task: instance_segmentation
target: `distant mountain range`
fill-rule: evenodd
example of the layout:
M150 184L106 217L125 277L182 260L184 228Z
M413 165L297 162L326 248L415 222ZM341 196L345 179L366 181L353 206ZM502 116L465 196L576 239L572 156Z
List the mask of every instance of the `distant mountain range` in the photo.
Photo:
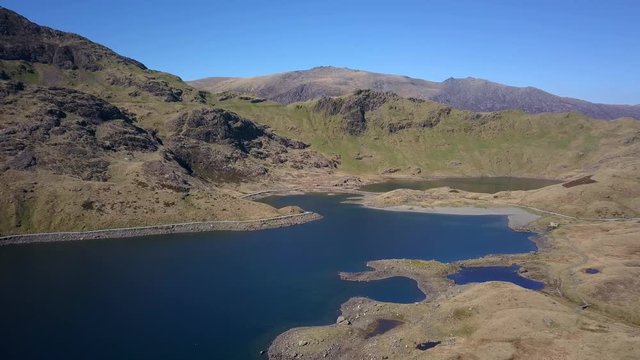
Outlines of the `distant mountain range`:
M455 79L451 78L441 82L436 82L397 75L383 74L337 67L323 66L305 70L288 72L259 77L245 78L213 77L189 82L193 87L213 92L233 91L252 94L285 104L307 100L324 96L340 96L349 94L358 89L369 89L377 91L391 91L403 97L431 100L446 104L459 109L484 112L517 109L530 113L557 112L578 112L597 119L613 119L621 117L632 117L640 120L640 105L614 105L594 103L572 98L557 96L533 87L514 87L474 78Z

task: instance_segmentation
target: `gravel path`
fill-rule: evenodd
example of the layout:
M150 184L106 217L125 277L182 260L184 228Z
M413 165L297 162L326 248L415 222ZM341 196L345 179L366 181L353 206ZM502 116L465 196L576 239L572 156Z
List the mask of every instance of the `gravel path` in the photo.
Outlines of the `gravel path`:
M88 231L43 233L11 235L0 237L0 245L40 242L67 241L114 238L123 238L164 234L171 234L200 232L217 231L245 231L275 228L290 226L304 223L315 220L320 219L321 215L311 212L305 212L300 214L286 215L269 218L253 220L235 221L209 221L159 225L140 227L118 228L107 229Z

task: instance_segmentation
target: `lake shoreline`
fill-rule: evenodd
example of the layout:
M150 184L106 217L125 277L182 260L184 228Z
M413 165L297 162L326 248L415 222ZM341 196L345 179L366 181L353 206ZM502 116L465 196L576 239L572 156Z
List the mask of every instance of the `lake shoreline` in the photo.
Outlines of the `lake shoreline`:
M362 206L373 209L387 211L412 212L434 214L470 216L506 216L508 220L508 227L513 230L520 231L524 230L529 231L528 225L534 221L540 218L540 216L527 211L521 208L514 206L486 207L460 206L462 207L448 206L423 207L411 205L401 205L385 207L378 207L362 203Z
M465 353L467 341L473 341L469 332L482 334L482 341L499 346L504 343L504 334L494 330L507 323L511 325L508 331L515 333L541 334L540 340L547 336L550 327L559 328L579 337L578 343L601 341L600 348L626 334L637 330L640 319L637 315L637 287L608 288L627 301L616 307L605 307L608 301L590 293L597 286L622 276L631 281L636 260L634 235L639 225L631 220L625 223L583 223L567 225L561 234L553 230L533 239L538 247L537 251L525 253L489 255L446 263L430 260L406 259L388 259L367 261L368 270L357 272L340 272L340 278L347 281L367 282L397 277L406 277L416 281L420 290L428 296L425 300L411 304L386 303L363 297L351 298L341 305L339 316L334 324L293 328L279 335L268 349L269 359L287 359L295 356L316 359L344 355L350 358L362 358L374 351L382 358L390 358L394 355L405 358L421 358L421 350L418 345L428 340L441 343L432 353L436 359L438 354L453 352ZM487 281L458 285L447 276L464 267L510 266L519 265L518 276L543 283L544 289L531 290L506 281ZM600 251L599 247L579 246L596 241L607 245L626 246L627 274L610 274L608 278L602 277L603 270L619 265L619 253L610 254ZM401 325L372 339L368 335L372 325L381 320L400 320ZM627 354L638 346L637 337L628 336L617 354ZM542 341L535 348L544 353L549 343ZM590 275L584 270L596 266L599 275ZM576 327L576 316L590 319ZM594 329L608 329L606 336L600 332L594 338ZM609 231L624 226L628 231ZM598 282L585 287L587 279ZM602 350L602 355L614 350ZM309 343L302 348L300 342ZM407 346L391 346L402 343ZM517 354L517 350L507 349Z
M120 238L127 238L156 235L206 232L213 231L253 231L299 225L322 218L320 214L309 212L299 214L285 215L266 219L246 220L210 221L168 224L134 227L101 229L95 230L40 233L16 234L0 236L0 246L6 245L48 242L73 241ZM401 205L385 207L381 207L370 205L365 202L366 197L374 195L374 193L354 189L330 188L318 188L311 190L292 189L282 190L271 190L245 195L244 198L255 200L271 196L284 196L316 193L339 194L350 194L361 198L352 202L371 209L389 211L468 216L480 216L484 215L507 216L509 228L517 231L530 230L526 226L540 217L521 208L513 206L491 207L487 208L470 206L459 207L449 206L424 207L409 205Z
M85 231L76 231L9 235L0 237L0 246L6 245L48 242L73 241L120 238L129 238L155 235L193 233L215 231L253 231L285 227L303 224L312 221L321 219L322 215L308 211L300 214L285 215L264 219L250 220L210 221L156 225L140 227L115 228Z

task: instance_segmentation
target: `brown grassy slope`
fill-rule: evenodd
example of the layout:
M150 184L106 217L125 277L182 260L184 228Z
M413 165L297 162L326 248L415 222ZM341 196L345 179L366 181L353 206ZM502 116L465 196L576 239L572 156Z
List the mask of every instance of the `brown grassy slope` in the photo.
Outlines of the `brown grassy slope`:
M15 83L0 80L0 104L0 162L2 169L0 176L0 234L69 230L96 229L111 227L138 226L191 221L253 219L277 216L279 212L269 206L239 199L198 177L190 175L167 151L155 135L137 126L135 121L126 112L96 97L70 89L32 86L19 86Z
M0 178L4 186L0 200L0 227L2 234L99 229L110 228L155 225L199 221L222 220L244 220L268 218L282 215L278 210L266 205L240 199L233 193L229 193L210 186L194 186L187 194L152 185L144 175L142 159L137 158L132 161L122 160L112 166L113 171L123 171L120 175L127 176L126 180L115 179L105 182L83 181L76 178L37 171L28 173L10 171L3 174Z
M578 314L573 307L546 295L524 289L510 283L491 282L457 287L427 302L407 305L380 303L366 299L352 299L342 306L342 314L351 322L337 325L293 329L279 336L269 349L270 359L288 359L296 354L307 359L351 359L358 358L393 359L458 359L633 359L637 356L640 343L633 327L614 322L596 314ZM369 337L369 330L377 319L391 319L403 322L400 326L380 335ZM425 351L418 349L416 345L429 341L441 342L436 347Z
M640 229L640 224L632 221L617 223L580 223L567 225L552 233L552 240L555 250L549 254L545 264L552 279L559 279L557 285L563 294L577 303L586 303L599 310L623 320L640 325L640 304L637 300L640 295L640 249L637 239ZM598 270L598 274L589 274L584 271L589 267ZM577 256L570 257L562 256L573 253Z

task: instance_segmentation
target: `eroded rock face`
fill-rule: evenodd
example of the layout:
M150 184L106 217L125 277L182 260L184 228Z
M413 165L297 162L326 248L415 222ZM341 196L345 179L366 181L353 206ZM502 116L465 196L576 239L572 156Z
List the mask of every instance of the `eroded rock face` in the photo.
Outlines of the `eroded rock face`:
M446 107L433 112L428 114L425 118L418 120L407 121L397 122L386 124L386 130L390 133L395 133L399 131L411 128L432 128L436 126L451 113L452 108Z
M157 190L160 189L169 189L178 192L189 192L192 186L191 181L192 179L186 170L176 164L172 158L169 158L164 161L156 160L143 163L143 173L146 179L154 185L153 188Z
M183 100L184 90L179 88L173 87L166 81L152 78L147 76L139 77L131 75L117 75L111 74L106 78L109 85L120 87L130 87L135 89L129 94L131 97L139 96L141 91L143 91L160 98L166 102L179 102ZM196 92L196 102L201 102L203 95Z
M122 119L129 123L133 120L120 109L113 105L99 98L89 94L67 88L51 87L31 87L28 91L21 94L21 96L26 98L30 97L40 103L47 108L47 115L64 118L69 113L79 116L84 120L93 124L99 124L106 121L118 119Z
M187 171L197 177L216 182L238 182L250 178L257 177L267 174L267 168L248 161L248 155L230 146L226 146L221 144L210 144L182 136L173 136L167 141L166 145L177 162Z
M314 111L323 113L328 116L342 115L344 120L343 128L349 135L360 135L366 131L368 124L364 113L375 110L390 100L400 98L396 94L388 92L379 92L368 90L358 90L350 96L337 98L325 97L318 100L314 108Z
M119 55L105 47L91 42L80 36L55 30L35 24L23 17L5 8L0 7L0 59L9 60L17 60L54 65L64 69L80 69L92 71L100 70L103 66L101 62L108 59L117 62L132 65L142 69L147 69L142 63Z
M53 171L54 173L74 176L86 180L104 181L108 179L109 161L102 157L110 151L132 151L149 152L158 150L158 142L146 131L136 126L133 119L125 112L111 104L94 96L71 89L28 86L10 82L0 81L0 117L2 121L0 127L0 163L3 169L27 170L37 167Z
M183 90L178 88L172 88L167 82L158 80L150 80L138 85L138 87L145 91L146 91L155 96L161 97L165 102L175 102L182 101Z
M170 129L181 135L192 139L209 143L226 143L246 152L253 146L252 141L265 136L266 132L264 128L249 120L240 117L235 113L215 108L213 109L201 109L182 114L170 122Z
M268 172L266 168L251 160L253 154L257 153L269 139L264 128L246 119L241 118L237 114L220 109L200 109L182 114L168 123L174 134L169 139L167 146L177 160L184 168L198 176L215 181L240 181L246 178L264 175ZM269 153L265 153L264 157L268 157Z
M169 129L174 132L169 138L166 145L177 161L188 171L198 176L215 181L241 181L266 175L272 166L282 166L296 169L311 168L335 168L336 163L315 152L306 150L308 144L280 136L248 119L243 118L232 112L216 108L203 108L184 113L169 122Z

